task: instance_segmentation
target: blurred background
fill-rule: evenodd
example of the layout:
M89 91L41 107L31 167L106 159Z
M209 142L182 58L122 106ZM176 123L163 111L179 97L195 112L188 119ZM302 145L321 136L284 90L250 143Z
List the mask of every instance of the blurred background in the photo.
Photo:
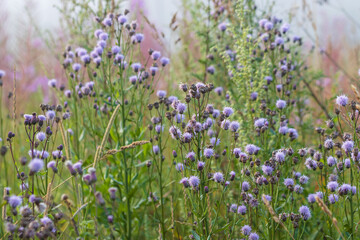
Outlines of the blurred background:
M0 0L1 5L0 14L0 69L5 69L8 75L4 82L5 90L13 87L14 72L16 72L17 90L22 94L18 96L18 104L27 105L30 94L35 92L46 101L52 97L47 95L47 80L53 78L62 79L62 70L58 55L71 40L64 24L63 15L60 11L68 0ZM318 87L316 91L322 99L332 98L335 93L334 89L345 92L349 92L349 83L356 81L358 77L359 62L360 16L360 1L354 0L257 0L258 10L272 8L273 14L286 21L291 23L292 32L303 38L305 53L313 49L315 54L309 55L307 62L313 71L322 71L325 75L316 81ZM176 12L181 17L184 0L130 0L123 3L124 7L138 14L144 14L157 29L165 35L164 41L174 38L169 27L169 23ZM153 41L150 37L145 41Z

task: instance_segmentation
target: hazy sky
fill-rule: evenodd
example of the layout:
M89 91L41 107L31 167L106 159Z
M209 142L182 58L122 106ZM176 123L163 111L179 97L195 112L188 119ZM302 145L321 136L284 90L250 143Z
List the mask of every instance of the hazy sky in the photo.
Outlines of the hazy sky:
M307 0L311 5L311 10L318 27L328 27L329 36L336 37L333 31L336 31L336 24L342 24L345 29L350 33L357 36L360 28L360 19L359 15L360 9L360 0L328 0L329 4L324 6L315 3L320 0ZM29 5L33 16L37 16L35 20L42 29L55 29L59 24L59 14L57 10L54 6L59 4L60 0L0 0L0 2L9 13L7 25L11 34L15 35L22 29L23 21L19 21L24 14L24 9L27 3ZM143 1L147 7L146 10L149 15L149 19L156 24L156 26L166 32L168 24L172 16L177 10L182 1L177 0L136 0ZM303 0L275 0L274 14L283 18L287 18L291 12L299 12L302 14L297 14L294 23L303 24L303 16L301 9ZM256 2L260 9L263 8L273 2L268 0L257 0ZM354 22L359 25L356 29ZM351 17L345 17L348 13Z

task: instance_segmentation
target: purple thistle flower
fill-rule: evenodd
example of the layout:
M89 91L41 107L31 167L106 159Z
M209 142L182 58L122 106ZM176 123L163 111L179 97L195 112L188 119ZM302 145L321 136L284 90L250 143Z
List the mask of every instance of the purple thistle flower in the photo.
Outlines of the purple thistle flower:
M183 114L186 110L187 107L186 104L182 103L178 103L176 110L179 112L177 113Z
M269 202L271 202L272 198L270 195L264 195L265 199Z
M102 23L105 27L106 26L110 27L112 24L112 19L108 17L107 17L103 19Z
M260 27L264 28L265 24L269 21L266 19L263 19L259 20L259 23Z
M285 161L285 155L282 151L278 151L275 155L275 158L277 162L282 163Z
M268 124L268 120L264 118L260 118L256 120L255 119L254 126L260 128L266 126L267 128Z
M10 196L8 200L8 204L9 204L11 208L15 208L19 206L19 204L20 206L22 202L22 198L18 196L12 195L14 196Z
M122 25L126 23L127 21L127 17L124 15L120 15L118 18L118 22Z
M133 36L132 37L132 42L135 43L141 43L144 39L144 35L141 33L137 33Z
M247 210L247 209L245 205L242 205L238 207L237 212L238 214L245 215Z
M212 137L210 140L210 142L212 146L216 146L220 144L220 140L218 137L216 140L216 137Z
M264 28L266 31L269 31L273 29L273 23L272 23L268 21L268 22L265 23Z
M181 138L181 132L177 127L173 126L172 125L169 129L169 133L170 133L173 139L177 139Z
M251 232L252 229L251 228L249 225L246 225L242 227L241 230L242 234L245 234L243 235L248 236Z
M286 126L281 126L279 129L279 133L283 135L286 135L288 132L288 127Z
M296 193L301 194L303 191L303 187L302 187L299 185L295 185L294 190Z
M334 143L332 139L327 139L324 141L324 145L327 150L328 148L328 150L333 148L334 144Z
M186 158L192 161L193 163L195 160L195 158L196 154L192 151L193 152L189 152L186 156Z
M223 91L223 87L216 87L214 90L214 92L220 96L221 96L224 90Z
M189 179L189 184L194 188L196 188L200 183L200 179L196 176L191 176Z
M52 220L46 216L44 216L44 217L40 219L40 222L45 226L52 224Z
M284 43L284 39L281 37L276 36L275 39L275 44L279 46L279 45L283 45Z
M160 150L159 146L158 145L154 145L153 147L153 151L155 155L159 154Z
M43 169L44 165L44 164L43 160L36 158L35 158L31 160L28 166L30 170L30 173L31 175L38 172L39 171Z
M278 101L277 99L276 106L279 110L280 109L284 109L286 106L286 101L279 99Z
M347 153L351 152L354 146L354 142L350 140L345 140L347 141L343 142L342 147L346 153Z
M256 92L252 92L250 96L250 98L253 102L254 101L257 99L258 95L258 93Z
M178 172L182 172L184 169L184 165L181 163L177 163L177 165L175 167Z
M259 235L257 233L253 232L251 234L250 232L249 239L250 240L258 240L259 239Z
M199 161L197 165L197 169L200 171L202 171L203 170L205 166L205 162Z
M41 142L45 140L46 138L46 134L44 132L40 132L36 134L36 136L37 140Z
M298 134L297 130L293 128L289 128L288 130L289 134L289 137L293 140L298 138Z
M341 96L337 96L336 101L336 103L337 105L345 107L348 103L348 97L345 95L339 95Z
M56 114L54 111L50 110L46 112L46 116L48 120L53 120L55 118Z
M308 182L309 178L310 177L308 177L304 175L300 177L299 180L300 184L306 184Z
M162 66L164 67L170 63L170 62L169 58L164 57L163 56L160 60Z
M334 194L330 194L328 198L330 203L333 204L335 204L339 199L338 195Z
M271 166L263 165L262 168L263 173L269 176L272 174L273 170L273 168Z
M294 180L291 178L287 178L285 179L284 180L284 185L287 187L294 186Z
M236 173L233 171L232 170L229 174L230 175L230 179L232 182L235 178Z
M287 31L288 33L288 31L290 27L291 26L287 23L285 23L281 26L280 30L284 35Z
M346 194L350 193L351 189L351 185L347 184L344 184L340 186L338 190L340 196L344 195L348 195Z
M214 66L210 66L205 70L210 74L214 74L215 72L215 67Z
M223 32L226 31L227 27L227 23L223 22L224 23L220 23L218 26L218 29Z
M237 210L237 204L231 204L229 210L231 212L235 213Z
M57 171L56 165L56 161L52 160L53 161L48 162L47 167L48 169L52 169L54 173L57 173L58 169Z
M51 87L56 88L57 80L56 79L52 79L48 81L48 86Z
M209 159L213 156L214 152L214 150L210 148L205 148L204 151L204 156Z
M111 52L112 50L113 55L117 55L119 52L120 54L121 48L118 46L113 46Z
M331 167L335 165L336 165L337 162L335 158L331 156L330 155L327 159L327 163L329 167Z
M309 194L307 198L308 202L310 203L314 203L316 201L315 196L316 198L316 194Z
M246 181L245 181L243 182L242 183L242 191L247 192L250 188L250 184Z
M138 77L135 75L131 76L129 78L130 83L134 85L136 84Z
M239 158L241 153L241 149L239 148L234 148L233 153L235 156L235 158Z
M301 216L302 216L305 221L309 219L311 217L311 213L309 208L306 206L302 206L299 208L299 212Z
M159 59L161 55L162 54L158 51L153 51L153 53L151 55L152 59L155 61Z
M351 166L351 162L349 158L348 158L344 160L344 164L346 168L350 168Z
M163 90L159 90L157 91L157 95L161 100L161 98L165 98L167 94L167 92Z
M231 122L229 127L232 132L235 132L239 129L240 125L237 121L233 121Z
M105 41L108 39L108 34L104 32L102 32L101 34L100 32L99 39Z
M220 172L216 172L215 174L214 172L213 178L215 182L220 183L224 181L224 178L222 173Z
M183 141L186 143L190 143L192 138L192 134L187 132L185 132L182 137L183 137Z
M228 117L234 113L234 110L233 109L229 107L225 107L223 110L223 114L227 117Z
M260 149L260 148L255 145L251 144L247 144L249 145L246 145L245 150L249 155L253 155L254 154L256 155Z
M355 195L356 193L356 186L352 186L351 189L352 195Z
M131 66L134 72L138 72L140 70L141 66L141 64L139 63L133 63ZM166 94L165 95L166 97Z
M231 122L228 120L223 120L221 124L221 128L225 129L223 130L228 130L230 126Z

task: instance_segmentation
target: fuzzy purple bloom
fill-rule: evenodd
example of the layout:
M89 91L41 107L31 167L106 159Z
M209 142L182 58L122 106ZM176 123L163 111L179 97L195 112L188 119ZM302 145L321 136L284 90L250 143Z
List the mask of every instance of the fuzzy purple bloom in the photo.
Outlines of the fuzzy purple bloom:
M348 97L345 95L339 95L341 96L337 96L336 101L336 103L337 105L345 107L348 103Z
M209 159L210 158L213 156L214 152L214 150L210 148L205 148L204 151L204 156Z
M189 184L194 188L196 188L198 185L199 187L200 181L199 177L195 176L191 176L189 179Z
M277 99L276 106L279 110L280 109L284 109L286 106L286 101L279 99L278 101Z
M213 178L215 182L220 183L224 181L224 178L222 173L220 172L216 172L215 174L214 172Z
M309 208L306 206L302 206L299 208L299 212L301 216L302 216L305 221L309 219L311 217L311 213Z
M229 107L225 107L223 110L223 114L227 117L228 117L234 113L234 110L233 109Z
M252 229L251 228L249 225L246 225L242 227L241 230L242 234L245 234L243 235L248 236L251 232Z
M238 207L237 212L238 214L245 215L247 210L247 209L245 205L242 205Z
M15 208L19 206L19 204L20 206L22 202L22 198L18 196L12 195L14 196L10 196L8 200L8 204L9 204L11 208Z

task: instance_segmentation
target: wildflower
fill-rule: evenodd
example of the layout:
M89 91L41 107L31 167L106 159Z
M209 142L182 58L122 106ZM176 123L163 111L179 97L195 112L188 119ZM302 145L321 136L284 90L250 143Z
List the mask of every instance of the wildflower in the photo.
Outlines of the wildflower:
M275 39L275 44L279 46L279 45L283 45L284 43L284 39L281 37L276 36Z
M197 165L197 169L200 171L202 171L205 166L205 162L199 161Z
M288 23L285 23L281 26L280 31L284 34L289 30L290 26Z
M280 110L285 108L286 106L286 101L279 99L278 101L277 99L276 106L279 110L280 108Z
M212 137L210 140L211 145L213 146L217 145L216 146L220 144L220 139L218 138L217 140L216 137Z
M184 165L181 163L177 163L177 165L175 167L177 171L182 172L184 169Z
M350 168L351 167L351 163L350 158L349 160L348 158L344 160L344 164L346 168Z
M173 126L172 125L169 129L169 131L173 139L179 139L181 136L181 132L177 127Z
M258 95L258 93L256 92L252 92L250 96L251 100L254 101L257 99Z
M263 173L269 176L272 174L273 170L273 168L271 166L263 165L262 168Z
M213 156L214 152L214 150L210 148L205 148L204 151L204 156L209 159L210 158Z
M286 187L290 187L294 185L294 180L291 178L288 178L284 179L284 184Z
M245 181L243 182L242 183L242 191L247 192L250 188L250 184L246 181Z
M249 239L250 240L258 240L259 239L259 235L256 233L252 232L251 234L250 232Z
M240 125L237 121L233 121L231 122L229 127L232 132L235 132L239 129Z
M227 23L223 22L224 23L220 23L218 26L218 29L223 32L227 29Z
M161 63L163 67L164 67L169 64L170 60L168 58L164 57L163 56L160 60Z
M190 186L189 179L185 177L181 179L180 181L181 185L182 183L184 187L187 188Z
M116 196L117 188L113 187L110 187L108 190L110 197L111 200L115 200L116 198Z
M178 103L176 110L179 112L177 113L183 114L186 110L187 106L186 108L186 104L182 103Z
M241 232L246 236L248 236L251 232L252 229L251 228L249 225L246 225L241 228Z
M110 27L112 24L112 19L108 17L104 18L104 20L102 22L103 25L106 26Z
M296 193L301 194L303 191L303 187L302 187L299 185L295 185L294 190Z
M229 107L225 107L223 110L223 114L227 117L228 117L233 114L234 110L233 109Z
M133 63L131 66L134 72L138 72L140 69L141 68L141 64L139 63ZM165 96L164 97L166 96L166 92L164 91L162 92L165 92ZM159 91L158 92L159 94Z
M210 74L214 74L215 72L215 67L214 66L210 66L205 70Z
M28 166L30 170L30 175L31 175L38 172L39 171L43 169L44 165L44 164L43 160L37 158L33 158L35 159L32 159Z
M268 22L265 23L264 28L266 31L269 31L273 29L273 24L272 23L268 21Z
M308 182L309 178L310 177L308 177L304 175L300 177L299 180L300 184L306 184Z
M278 151L275 155L276 162L277 160L279 163L283 163L285 160L285 155L282 151Z
M163 90L159 90L157 91L157 95L161 100L161 98L165 98L167 93L165 93L167 92Z
M327 163L329 167L331 167L335 165L336 165L337 162L335 158L331 156L330 155L327 159Z
M231 122L228 120L223 120L221 124L221 128L225 129L223 130L228 130L230 126Z
M232 182L235 178L236 173L233 171L232 170L229 174L230 175L230 179Z
M351 190L351 186L348 184L344 184L340 186L338 190L340 196L345 195L347 195Z
M264 195L265 199L269 202L271 202L272 198L270 195Z
M291 139L292 140L297 139L298 138L298 134L297 130L293 128L289 128L289 130L288 128L289 136Z
M103 197L101 192L97 191L96 193L95 191L95 196L96 200L99 205L105 205L105 201Z
M156 61L157 60L160 58L161 54L159 51L153 51L153 53L151 55L152 59Z
M48 86L51 87L56 88L57 80L56 79L52 79L48 81Z
M160 150L159 146L155 145L153 147L153 151L156 156L158 154Z
M216 87L214 90L214 92L220 96L221 96L224 90L223 91L223 87Z
M124 15L120 15L118 18L118 22L122 25L124 25L127 21L127 17Z
M247 208L246 207L245 205L242 205L238 207L237 212L238 214L245 215L246 213Z
M332 149L334 145L334 143L332 139L326 139L324 142L324 147L328 150Z
M307 220L311 217L311 213L308 207L306 206L302 206L299 208L299 212L305 221Z
M222 173L220 172L216 172L215 174L214 172L213 178L215 182L220 183L224 181L224 178Z
M332 204L336 204L334 203L337 202L339 198L338 195L334 194L330 194L328 198L330 203Z
M233 153L235 156L235 158L239 158L240 157L241 149L239 148L234 148Z
M260 128L261 128L265 126L266 128L268 125L268 120L264 118L260 118L256 120L255 119L254 126Z
M36 134L36 136L37 140L41 142L45 140L46 138L46 134L44 132L40 132Z
M46 216L44 216L44 217L40 219L40 222L45 226L52 224L52 220Z
M19 206L19 204L20 206L22 202L22 198L18 196L12 195L14 196L10 196L8 200L8 204L9 204L11 208L15 208Z
M347 141L343 142L342 147L345 151L347 153L351 152L354 146L354 142L350 140L345 140Z
M245 151L250 155L256 154L254 155L256 155L260 149L260 148L255 145L251 144L249 144L245 147Z
M192 151L193 152L189 152L186 156L186 158L192 160L190 161L195 161L195 158L196 154Z
M230 209L229 207L229 211L235 213L237 210L237 204L231 204Z
M144 39L144 35L141 33L136 33L132 38L133 43L134 43L138 42L136 43L141 43Z
M353 196L354 195L356 194L356 186L351 186L351 190Z
M183 141L186 143L190 143L192 138L192 134L187 132L185 132L182 137L183 137Z
M348 103L348 97L345 95L339 95L341 96L337 96L336 101L336 103L337 105L345 107Z
M316 201L315 196L316 198L316 194L309 194L307 198L308 202L310 203L314 203Z
M56 167L56 161L53 160L49 162L48 161L47 168L51 169L49 168L51 168L55 174L56 172L57 174L58 169Z
M56 115L54 111L50 110L46 112L47 119L52 120L54 119Z
M121 48L118 46L113 46L111 50L113 54L113 55L117 55L119 52L120 54Z
M288 127L286 126L281 126L280 128L279 126L279 131L278 132L283 135L286 135L288 132Z

